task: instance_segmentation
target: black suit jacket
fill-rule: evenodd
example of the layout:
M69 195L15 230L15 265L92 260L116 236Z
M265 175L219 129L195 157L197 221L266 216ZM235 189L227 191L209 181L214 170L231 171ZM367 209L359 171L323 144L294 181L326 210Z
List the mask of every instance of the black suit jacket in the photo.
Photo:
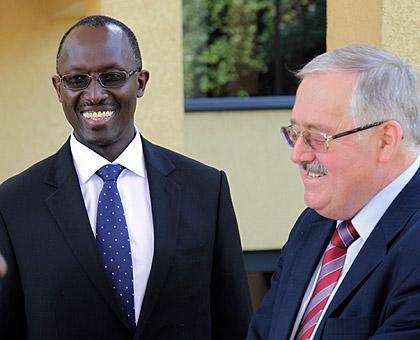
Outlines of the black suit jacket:
M313 339L349 340L354 339L382 339L387 340L420 339L420 179L420 169L396 198L377 224L356 258L332 300ZM298 219L280 256L277 269L272 278L272 286L252 319L247 340L282 340L289 339L302 300L312 275L331 237L336 225L336 221L324 218L311 209L306 209Z
M251 311L239 236L226 177L224 173L183 156L142 140L151 196L155 244L152 266L140 315L135 333L131 333L124 317L114 298L99 258L74 166L68 141L57 153L0 185L0 249L9 264L9 273L0 282L0 339L58 340L117 339L167 340L244 339Z

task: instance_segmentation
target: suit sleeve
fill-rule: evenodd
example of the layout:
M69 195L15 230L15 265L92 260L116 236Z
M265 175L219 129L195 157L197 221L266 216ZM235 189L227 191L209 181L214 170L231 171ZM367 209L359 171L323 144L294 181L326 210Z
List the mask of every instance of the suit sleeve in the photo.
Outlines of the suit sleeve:
M248 334L246 340L263 340L268 339L269 332L270 330L273 307L277 293L279 281L281 275L282 269L282 256L280 255L277 266L276 270L273 275L271 279L271 285L269 290L264 297L261 303L253 317L249 326Z
M247 279L244 266L243 257L237 223L231 199L228 183L224 172L221 172L221 180L218 210L217 226L213 256L213 264L211 286L212 338L216 340L241 340L245 339L248 325L251 315L251 307Z
M297 228L302 222L310 210L306 209L299 217L289 236L289 239L284 246L280 254L276 269L271 279L271 285L269 290L264 297L263 300L257 309L250 323L246 340L264 340L268 339L272 323L273 307L275 303L279 287L279 283L282 275L284 258L287 255L289 246L293 241L294 236L299 234L299 228Z
M23 299L23 294L21 286L21 282L15 257L3 216L0 213L0 251L3 255L8 265L8 270L6 274L3 278L0 278L0 338L6 340L11 339L15 340L24 339L26 330L25 313Z

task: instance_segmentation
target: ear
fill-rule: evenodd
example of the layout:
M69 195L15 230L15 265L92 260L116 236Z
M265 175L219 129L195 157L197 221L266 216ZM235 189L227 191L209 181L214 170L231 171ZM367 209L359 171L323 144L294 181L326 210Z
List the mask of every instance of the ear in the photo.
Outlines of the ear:
M378 130L379 136L378 143L379 149L379 161L384 163L388 162L393 159L396 153L400 148L402 142L403 136L403 132L401 126L396 120L390 120L385 122L380 126Z
M145 88L150 76L149 72L146 70L141 70L138 74L138 79L137 77L138 82L137 97L139 98L143 96L144 94Z
M61 79L56 75L55 74L52 78L52 83L57 93L59 101L61 102L61 88L60 83L61 85Z

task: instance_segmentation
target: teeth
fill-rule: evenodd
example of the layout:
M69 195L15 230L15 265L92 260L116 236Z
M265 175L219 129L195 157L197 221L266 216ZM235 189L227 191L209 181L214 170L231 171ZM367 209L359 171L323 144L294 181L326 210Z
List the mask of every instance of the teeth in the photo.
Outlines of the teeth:
M317 173L309 171L307 173L308 177L314 178L321 177L325 175L324 173Z
M83 116L88 119L95 120L101 120L109 117L112 116L115 111L89 111L87 112L83 112Z

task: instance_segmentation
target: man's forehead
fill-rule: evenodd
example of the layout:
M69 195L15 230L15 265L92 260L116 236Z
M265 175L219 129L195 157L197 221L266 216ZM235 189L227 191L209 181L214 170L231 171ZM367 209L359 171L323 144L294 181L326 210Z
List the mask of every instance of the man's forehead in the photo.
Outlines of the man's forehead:
M315 99L328 99L330 93L334 93L341 96L349 96L353 92L355 81L358 75L358 72L342 71L338 71L334 72L316 72L305 77L300 84L297 91L297 97L307 97ZM332 101L336 98L330 98Z
M81 43L86 42L100 42L104 40L104 37L111 39L123 40L128 38L125 32L121 28L114 24L108 24L104 26L93 26L85 25L79 26L75 28L70 32L65 40L64 45L69 44L75 42Z
M71 70L77 70L102 71L114 66L117 68L130 67L134 60L134 54L128 38L125 32L118 26L111 24L105 26L80 26L71 31L64 43L59 61L59 67L65 69L61 72L67 72Z
M294 106L292 112L292 118L291 123L309 129L313 129L325 132L334 131L338 124L351 122L350 103L355 79L357 74L353 72L331 72L329 73L317 73L306 76L301 83L298 89Z

